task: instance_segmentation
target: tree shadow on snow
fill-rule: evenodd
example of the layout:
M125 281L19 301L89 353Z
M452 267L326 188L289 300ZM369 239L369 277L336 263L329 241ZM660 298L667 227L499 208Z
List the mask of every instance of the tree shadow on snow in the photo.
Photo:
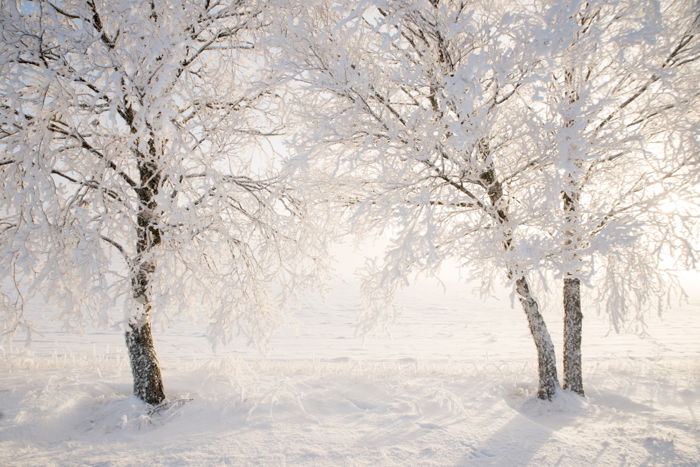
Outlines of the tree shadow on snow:
M539 450L551 438L552 433L564 426L572 424L580 415L585 406L585 401L578 396L568 393L560 392L552 402L539 400L533 395L534 391L520 389L516 394L505 395L504 401L515 412L512 418L482 443L478 449L474 449L462 458L458 465L465 466L501 465L506 466L527 465Z
M539 449L551 437L552 429L537 424L521 414L516 415L476 449L472 450L457 464L461 466L504 465L523 465L528 463Z

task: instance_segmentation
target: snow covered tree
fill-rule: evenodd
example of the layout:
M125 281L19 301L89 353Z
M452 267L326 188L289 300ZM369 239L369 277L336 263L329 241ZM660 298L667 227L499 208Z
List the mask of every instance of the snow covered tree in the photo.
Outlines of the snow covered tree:
M393 234L393 241L377 274L368 283L368 292L376 298L388 296L413 272L435 270L446 258L454 258L481 278L491 278L494 270L506 276L524 310L537 351L540 398L550 399L559 388L554 348L527 275L540 261L531 252L538 234L528 226L538 224L540 191L538 166L534 161L542 158L525 150L527 107L519 104L518 91L533 81L539 48L525 46L543 40L539 26L507 8L439 0L408 1L318 2L288 5L285 42L279 44L288 60L286 67L297 74L299 102L298 118L309 126L294 143L298 157L335 178L345 206L351 208L353 223L362 229L372 227Z
M584 395L581 362L582 313L581 280L595 285L597 275L604 277L600 295L617 327L630 305L638 310L654 295L665 295L670 285L659 271L663 257L671 252L687 267L692 267L697 253L697 217L688 208L700 198L697 181L700 90L697 84L700 79L700 15L697 2L677 1L582 1L555 2L542 6L538 13L551 32L551 54L541 62L543 82L535 94L539 99L533 102L534 146L546 156L541 168L549 174L545 182L551 212L542 228L552 233L553 268L563 277L564 323L564 345L563 354L564 388ZM669 200L682 201L672 208Z
M279 165L262 154L265 137L276 133L281 123L273 116L277 103L258 42L270 16L263 2L230 0L134 1L15 0L1 3L0 82L0 187L3 205L0 209L0 260L5 300L5 332L12 332L24 323L23 302L40 290L62 311L69 326L87 317L105 320L108 311L122 300L126 306L126 339L134 380L134 394L151 405L163 402L165 395L152 337L152 317L155 310L186 312L208 320L214 342L227 340L235 329L252 339L266 337L279 317L274 311L284 305L283 295L314 271L315 261L303 252L322 254L318 235L301 235L303 206L290 191Z

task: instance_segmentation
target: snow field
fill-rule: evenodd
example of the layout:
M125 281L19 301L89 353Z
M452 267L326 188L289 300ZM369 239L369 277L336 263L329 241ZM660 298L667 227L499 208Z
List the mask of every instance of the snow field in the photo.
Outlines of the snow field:
M309 297L293 325L277 332L264 355L241 340L212 352L200 327L175 320L156 323L155 336L170 406L154 412L131 396L131 376L121 330L87 329L83 335L62 332L58 321L43 318L29 349L19 339L0 352L0 466L262 465L361 466L463 465L468 466L699 465L700 447L700 298L689 281L690 301L660 316L648 316L646 335L610 333L604 318L589 314L584 321L584 377L586 400L563 393L551 404L536 400L535 352L521 312L503 294L491 299L475 298L470 287L419 283L396 297L403 311L389 328L390 337L380 332L364 339L353 334L361 306L357 289L346 284L333 287L325 300ZM554 303L544 312L559 354L561 347L561 323ZM47 311L38 307L32 311L39 319Z
M562 394L551 404L534 399L536 388L530 365L453 362L378 362L248 361L223 357L164 369L173 406L154 413L130 395L129 368L124 359L57 359L51 362L2 361L2 421L0 431L0 465L72 465L130 466L134 465L586 465L696 465L700 457L697 415L700 411L700 364L696 362L633 360L587 365L588 399Z

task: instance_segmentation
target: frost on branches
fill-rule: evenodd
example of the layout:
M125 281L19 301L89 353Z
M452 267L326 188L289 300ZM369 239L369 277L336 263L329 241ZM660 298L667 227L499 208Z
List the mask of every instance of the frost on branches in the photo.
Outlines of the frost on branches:
M618 1L556 1L541 10L540 18L551 32L553 45L540 63L542 80L533 89L532 147L544 156L542 167L550 212L540 229L551 231L550 266L563 280L564 322L564 388L584 394L581 367L581 337L582 325L581 280L599 290L596 302L604 303L616 329L625 320L630 308L636 309L637 318L649 299L665 300L674 287L673 277L666 277L661 268L663 257L672 254L681 268L692 268L698 249L689 239L697 238L697 211L699 198L697 178L700 90L697 85L700 75L700 14L694 2Z
M536 235L529 226L539 222L541 189L537 181L541 175L531 153L524 150L526 107L519 104L519 89L531 83L538 58L533 49L522 45L539 40L537 26L518 16L493 9L476 9L459 2L450 3L397 1L393 2L320 2L289 10L287 54L298 73L299 93L306 109L300 107L300 117L310 128L296 141L296 151L333 175L343 189L338 201L352 208L352 223L393 231L394 237L383 265L370 281L370 294L389 295L411 272L435 269L445 259L454 258L480 276L490 278L493 266L508 278L524 310L537 350L539 369L539 397L550 399L559 388L554 348L527 275L538 262Z
M673 280L661 267L670 256L683 268L697 267L699 178L700 20L697 3L677 0L547 1L534 3L430 0L290 1L17 1L2 2L0 56L0 261L3 273L0 294L5 334L30 326L22 312L26 300L40 291L49 295L71 325L91 317L106 320L106 309L125 301L127 337L137 396L155 405L165 398L150 330L154 311L183 311L207 317L214 342L225 341L235 329L252 339L268 337L289 294L313 275L330 230L323 210L341 212L358 231L388 232L393 238L383 260L368 277L364 287L376 305L368 309L366 323L376 322L387 309L386 300L415 273L435 271L449 258L489 286L497 276L507 280L524 311L538 355L539 397L550 400L559 388L554 347L539 306L553 279L562 283L564 323L564 388L584 394L581 366L582 303L601 303L616 327L673 291ZM300 126L288 138L295 164L284 166L262 149L274 149L268 139L293 119Z
M235 329L251 339L265 339L278 320L285 293L314 270L315 264L303 254L310 250L320 257L319 235L300 235L304 227L303 206L272 159L260 156L264 137L277 133L280 123L274 112L278 105L257 43L269 18L262 2L185 1L155 1L147 2L90 0L51 2L10 1L2 3L0 78L0 163L2 194L0 259L3 272L4 332L12 332L25 323L21 311L26 299L40 290L62 309L66 322L74 324L87 317L106 320L106 311L120 300L126 305L126 341L132 365L135 395L150 404L159 404L165 397L150 329L154 311L188 312L210 322L213 342L225 341Z
M554 349L536 299L532 277L562 277L564 285L565 343L565 386L583 395L580 359L582 280L599 291L614 323L624 318L624 307L639 305L666 283L658 272L663 250L672 249L682 260L694 257L692 241L675 248L697 224L697 215L680 216L668 209L669 195L697 201L697 48L698 12L685 2L554 2L529 6L507 2L407 1L320 1L288 6L285 26L287 67L297 73L298 116L309 128L295 142L296 154L336 181L340 193L333 199L351 212L351 221L360 229L375 228L393 234L393 242L367 287L371 297L386 298L414 272L435 270L446 258L454 258L477 277L491 279L493 270L507 277L525 312L538 354L540 398L551 398L558 388ZM631 271L621 272L619 264L627 265Z

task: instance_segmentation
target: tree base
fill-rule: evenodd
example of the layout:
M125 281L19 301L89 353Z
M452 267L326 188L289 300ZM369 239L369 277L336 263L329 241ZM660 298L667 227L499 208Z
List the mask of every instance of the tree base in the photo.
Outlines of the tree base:
M151 327L149 323L145 323L139 327L131 322L125 336L130 359L131 366L134 384L133 389L134 395L148 404L155 406L162 403L165 399L161 373L156 355L151 332Z

